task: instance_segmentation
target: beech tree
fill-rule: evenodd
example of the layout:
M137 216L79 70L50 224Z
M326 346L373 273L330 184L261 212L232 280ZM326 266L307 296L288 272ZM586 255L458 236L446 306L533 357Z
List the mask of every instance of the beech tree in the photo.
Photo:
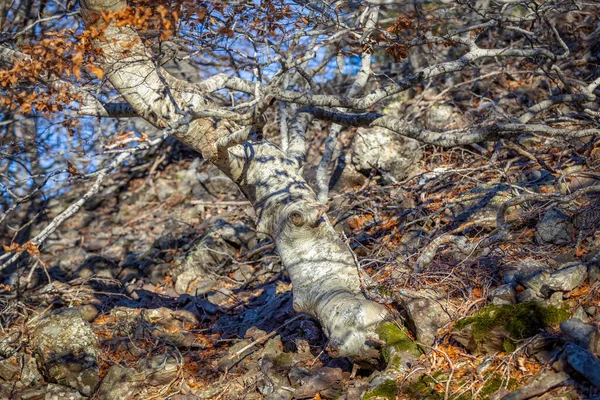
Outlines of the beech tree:
M224 2L200 2L184 0L81 0L79 4L30 0L3 4L0 81L6 139L11 120L33 115L52 121L58 115L96 117L95 126L102 127L103 119L142 119L156 128L148 133L122 132L98 151L103 159L93 170L80 171L72 160L46 171L30 171L21 179L10 153L25 148L23 137L2 143L2 221L54 182L52 177L68 172L69 178L90 186L85 195L25 241L13 240L4 247L2 270L26 254L36 258L46 238L101 189L105 177L136 154L172 136L196 151L236 183L256 210L256 230L271 236L292 282L295 310L316 317L328 337L333 353L372 363L381 357L377 327L392 316L386 307L368 294L355 255L335 231L327 217L330 170L342 131L356 127L382 128L432 147L472 146L489 155L500 141L527 134L563 141L600 135L598 103L599 5L594 1L568 0L385 1L381 0L318 2L279 0ZM309 149L309 131L314 121L330 124L328 137L320 157L315 188L308 185L302 173ZM437 103L447 103L461 118L452 126L430 129L426 111ZM416 268L422 268L434 255L441 240L425 251ZM385 112L390 101L405 102L399 115ZM277 123L279 133L268 135L260 129L265 121ZM61 127L76 136L77 119L64 119ZM85 139L100 144L103 133ZM425 97L429 88L439 89L433 96ZM489 242L507 238L496 234ZM499 212L498 225L501 229L503 215ZM461 91L468 95L450 96Z

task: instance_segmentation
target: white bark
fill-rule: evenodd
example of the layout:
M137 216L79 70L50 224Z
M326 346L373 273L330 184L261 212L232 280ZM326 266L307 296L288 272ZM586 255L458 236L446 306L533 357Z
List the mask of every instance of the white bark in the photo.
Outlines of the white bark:
M377 338L376 329L388 313L384 306L366 299L362 293L357 269L352 252L339 238L325 215L325 207L317 201L315 194L299 173L306 152L305 131L311 115L303 114L298 116L290 128L290 141L287 155L270 142L239 142L245 139L244 130L227 123L209 118L198 118L190 122L188 129L172 133L175 137L199 151L238 184L255 208L258 217L257 228L273 237L283 263L288 270L293 284L295 310L314 316L320 322L334 350L341 356L350 356L357 360L373 361L379 357L369 338ZM210 105L198 88L180 81L152 63L152 57L142 45L133 29L111 25L104 32L107 41L97 41L93 44L103 52L102 62L107 78L137 113L156 126L164 128L186 116L199 115L195 110L211 109ZM84 0L82 4L82 12L89 25L94 22L94 14L109 10L117 10L126 4L121 0ZM119 43L137 43L126 53ZM218 76L214 81L206 84L206 88L219 81Z

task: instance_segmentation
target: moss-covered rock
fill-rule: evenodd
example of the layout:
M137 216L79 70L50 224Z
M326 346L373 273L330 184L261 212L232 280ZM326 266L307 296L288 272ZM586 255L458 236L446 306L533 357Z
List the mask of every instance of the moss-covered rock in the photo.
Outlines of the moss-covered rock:
M395 380L390 379L385 381L379 386L368 392L363 395L362 400L367 400L375 398L384 398L390 400L395 400L398 393L398 386Z
M418 346L408 335L406 331L394 323L392 322L384 322L377 328L378 337L386 343L382 352L384 359L390 367L397 368L408 362L411 362L419 358L422 353Z
M483 309L476 315L462 320L457 323L453 335L454 339L473 352L486 352L490 353L500 351L512 352L516 347L516 341L533 336L548 327L557 325L569 317L569 313L564 309L551 306L542 306L534 302L505 305L492 305Z

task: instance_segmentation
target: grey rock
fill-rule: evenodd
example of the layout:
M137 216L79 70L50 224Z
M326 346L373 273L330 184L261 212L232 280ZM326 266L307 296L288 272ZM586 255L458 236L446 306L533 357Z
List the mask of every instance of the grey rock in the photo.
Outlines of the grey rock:
M20 393L20 400L40 400L44 399L47 392L47 384L46 386L31 388L25 390Z
M515 304L517 301L517 297L516 292L512 285L506 284L497 288L490 292L491 303L495 305L500 305Z
M304 381L310 377L310 371L305 368L299 367L292 367L288 373L288 377L292 386L297 386L301 385L303 381Z
M590 283L594 283L599 280L600 280L600 264L596 263L591 263L588 268L588 272Z
M217 266L221 265L229 258L234 255L238 248L252 248L256 242L256 233L240 222L232 224L219 219L213 226L202 238L186 258L172 273L175 278L175 289L179 294L190 293L198 295L206 293L212 288L205 283L207 275L218 274L223 271L217 270Z
M153 386L157 386L169 384L177 375L181 364L177 356L171 352L166 352L145 359L140 364L139 371L144 377L144 383Z
M501 205L512 198L510 187L503 184L482 184L461 194L451 202L449 212L457 221L491 220L488 222L479 222L481 226L495 227L495 219L498 210ZM520 211L519 207L511 207L505 215L506 221L512 221L519 215Z
M544 300L538 296L534 290L530 288L527 288L518 295L518 302L521 303L532 302L532 301L536 302L541 303L543 304Z
M154 183L154 187L159 201L163 202L168 200L173 197L176 193L176 187L170 180L162 179L157 179Z
M10 381L14 379L20 371L20 368L16 359L12 358L10 359L0 360L0 378L6 381Z
M505 279L506 283L522 283L544 271L549 273L553 271L547 264L533 259L525 259L511 266L509 270L505 272Z
M91 304L87 304L80 307L79 306L79 311L83 319L89 322L91 322L97 317L99 312L97 308L93 305Z
M61 385L53 384L49 384L46 388L46 393L44 399L47 400L75 400L84 399L85 397L81 395L78 391L72 389Z
M585 265L576 261L575 263L571 263L556 271L551 274L548 280L545 284L550 290L568 292L578 287L583 284L587 276L587 269Z
M560 323L561 332L566 340L574 343L581 347L595 353L600 337L595 326L585 323L579 319L575 318L571 318Z
M454 113L454 107L446 104L438 104L430 107L426 114L426 120L428 124L431 128L437 129L441 129L447 127Z
M307 378L301 381L301 386L294 392L293 397L295 399L300 399L313 398L318 393L328 389L340 389L342 388L341 384L343 379L341 368L335 368L323 367Z
M218 367L222 370L227 370L232 367L249 354L254 350L251 345L254 341L246 339L235 344L228 349L228 354L220 359L219 359L218 363Z
M549 299L549 303L554 306L558 307L562 305L563 301L563 297L564 297L562 292L553 292Z
M589 318L588 319L588 315L582 306L579 306L574 312L572 316L573 318L578 319L584 322L588 322Z
M573 228L572 218L557 208L551 208L538 223L536 227L536 239L541 244L565 244L571 242L571 235Z
M75 389L89 397L99 380L99 372L98 359L100 352L98 340L89 323L82 318L78 310L72 309L64 309L43 319L36 329L32 332L31 339L32 349L42 373L49 382L58 383Z
M25 387L32 386L36 386L42 383L43 378L38 369L37 363L34 357L33 357L25 353L21 362L23 366L21 373L21 377L20 381Z
M446 294L432 290L421 290L417 291L405 289L401 289L393 294L407 312L409 319L409 323L414 329L418 341L426 345L432 345L439 329L446 325L450 320L449 316L442 306L446 301Z
M574 344L568 344L565 349L566 357L569 364L580 374L598 388L600 388L600 360L591 353L585 349Z
M352 162L358 171L365 173L369 173L375 168L379 171L390 175L396 179L402 179L411 174L417 163L422 158L422 152L420 149L420 144L416 141L396 134L386 129L380 128L369 129L363 128L359 128L355 137L352 154Z
M557 373L546 371L544 371L533 378L531 382L520 388L500 398L503 400L524 400L545 393L551 389L563 385L568 380L570 379L569 375L563 372Z
M564 267L554 272L541 271L533 275L522 277L518 277L519 281L526 287L533 290L536 296L545 297L549 297L551 293L556 291L567 292L572 290L583 284L587 276L587 269L585 265L578 262L568 264Z

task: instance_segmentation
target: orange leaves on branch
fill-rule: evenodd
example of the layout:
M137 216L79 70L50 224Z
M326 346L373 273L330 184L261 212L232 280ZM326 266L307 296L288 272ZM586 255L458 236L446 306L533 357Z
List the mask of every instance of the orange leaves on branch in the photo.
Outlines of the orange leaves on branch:
M7 246L8 245L3 245L3 250L6 252L18 252L25 251L29 254L33 256L40 256L40 252L39 247L35 244L33 242L29 241L22 245L22 246L17 243L12 243L11 245Z

